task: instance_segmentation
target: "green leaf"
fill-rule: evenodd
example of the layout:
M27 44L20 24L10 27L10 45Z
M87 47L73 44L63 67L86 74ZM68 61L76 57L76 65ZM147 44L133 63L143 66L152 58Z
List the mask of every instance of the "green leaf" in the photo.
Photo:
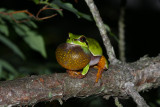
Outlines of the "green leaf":
M2 66L0 62L0 78L2 74Z
M0 60L0 65L3 69L4 68L13 74L16 75L18 74L15 68L10 64L6 61L1 59Z
M80 12L76 9L75 9L71 3L65 3L59 0L55 0L51 3L53 3L57 5L62 8L72 12L77 15L78 19L79 18L81 17L86 19L90 21L92 20L91 16Z
M32 21L30 20L29 22L28 20L25 24L29 26L34 28L38 28L36 24Z
M92 19L90 15L85 14L81 12L77 12L78 15L83 18L89 21L92 21Z
M111 31L110 27L106 24L104 24L105 27L108 32L112 32Z
M25 56L24 55L18 47L8 39L5 37L1 35L0 36L0 41L6 45L11 49L18 55L23 59L25 59Z
M5 24L5 22L1 17L0 15L0 24Z
M15 25L14 26L15 32L20 36L26 36L27 35L26 32L30 32L30 28L27 26L23 24L17 24Z
M44 41L41 35L39 35L35 32L33 31L27 26L23 24L19 24L14 27L14 28L16 32L19 36L23 37L24 40L30 47L31 48L34 50L39 52L42 56L46 58L47 57L45 47Z
M3 12L7 10L4 8L0 8L0 12Z
M7 36L9 36L9 33L7 25L1 24L0 25L0 32Z
M39 3L39 0L33 0L34 3L37 4Z
M7 74L6 72L2 70L2 64L0 62L0 80L1 78L6 79L7 77L6 73Z
M56 11L62 16L63 16L63 14L62 10L58 10L59 9L61 8L57 5L53 3L50 4L50 5L52 8L57 9Z
M18 35L19 36L25 36L26 34L26 33L23 29L18 26L14 26L15 31Z
M25 42L34 50L40 52L42 56L46 58L47 56L45 48L44 40L43 40L42 36L38 35L36 32L30 31L28 33L27 31L27 36L24 37Z
M106 24L104 24L105 27L110 36L112 36L118 43L119 41L119 40L115 34L111 32L111 31L110 27Z
M31 18L27 15L29 14L23 13L16 13L18 14L13 14L14 19L19 20L28 19Z
M160 105L160 99L159 99L155 101L158 103L156 104Z

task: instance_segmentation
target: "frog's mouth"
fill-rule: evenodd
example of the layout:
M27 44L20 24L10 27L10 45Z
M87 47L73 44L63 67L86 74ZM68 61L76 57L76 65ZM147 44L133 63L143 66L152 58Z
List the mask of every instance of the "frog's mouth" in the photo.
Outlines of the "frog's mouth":
M70 48L73 47L71 48L76 47L80 47L81 49L81 46L77 44L74 44L73 42L71 43L63 43L65 44L65 48Z

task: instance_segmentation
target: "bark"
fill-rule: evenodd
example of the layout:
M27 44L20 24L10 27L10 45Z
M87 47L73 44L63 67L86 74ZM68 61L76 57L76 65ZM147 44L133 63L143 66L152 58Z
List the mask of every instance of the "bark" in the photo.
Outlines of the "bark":
M158 87L160 84L160 54L158 57L152 58L144 57L137 61L133 63L118 63L114 65L110 65L108 70L103 72L102 78L100 79L98 83L95 83L97 69L91 68L89 72L85 78L81 79L74 79L69 77L67 73L57 73L50 75L45 75L26 77L10 81L4 81L0 83L0 106L26 105L33 105L40 101L65 100L72 97L87 97L94 94L97 95L102 96L107 99L111 96L122 98L125 98L130 96L134 99L137 104L139 103L139 106L144 107L144 105L147 105L144 100L138 93L138 92L143 91L145 91L149 89Z

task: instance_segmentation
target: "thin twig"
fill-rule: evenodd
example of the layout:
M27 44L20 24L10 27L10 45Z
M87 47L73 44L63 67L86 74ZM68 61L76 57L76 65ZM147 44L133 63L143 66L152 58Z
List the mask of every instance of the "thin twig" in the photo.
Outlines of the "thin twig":
M31 13L27 10L21 10L15 11L8 13L4 12L0 12L0 14L7 15L11 17L16 23L20 23L28 21L29 19L20 20L16 20L13 16L15 14L21 13L25 13L29 15L29 17L32 17L36 20L42 20L46 19L51 18L57 15L58 14L53 14L49 16L47 16L40 18L39 15L42 11L47 10L61 10L63 9L58 9L50 8L46 7L49 5L45 5L42 9L40 9L36 15L36 16Z
M57 15L58 14L55 14L48 16L40 18L39 19L39 15L42 11L47 10L56 10L52 8L47 8L48 5L46 5L41 9L39 10L36 16L37 21L38 20L42 20L46 19L51 18ZM63 9L58 9L61 10Z
M119 56L121 61L125 62L126 61L125 54L125 32L124 28L125 26L124 22L125 10L126 0L121 0L121 3L120 14L118 23L119 27Z
M143 98L138 92L139 91L136 91L133 83L129 82L125 83L125 85L127 94L131 96L138 106L139 107L149 107Z
M107 55L108 53L110 63L114 64L117 63L118 60L116 58L115 53L113 49L113 46L112 46L110 41L107 35L107 31L106 30L103 22L101 18L98 10L96 6L97 5L95 5L93 0L85 0L85 1L87 4L92 14L98 28L100 32L101 36L103 40L103 42L107 51Z
M115 99L115 105L118 107L123 107L121 103L119 101L117 96Z

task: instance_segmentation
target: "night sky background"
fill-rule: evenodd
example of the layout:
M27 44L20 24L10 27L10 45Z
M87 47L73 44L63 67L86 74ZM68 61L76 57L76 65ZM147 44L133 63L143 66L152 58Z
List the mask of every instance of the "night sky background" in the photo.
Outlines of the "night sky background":
M21 48L25 54L28 60L24 61L17 58L15 58L15 54L11 51L4 45L0 43L0 48L1 50L0 57L10 61L14 65L18 67L19 66L27 64L28 66L32 65L53 63L57 63L55 57L55 50L58 44L65 42L66 39L69 32L77 34L83 34L96 39L100 42L101 45L104 49L103 43L98 30L96 26L94 21L89 21L78 17L74 14L64 9L63 12L64 16L57 15L57 16L50 19L45 20L41 21L36 21L36 23L40 27L37 29L40 34L42 34L45 41L48 58L47 59L43 58L39 53L29 49L29 47L25 45L21 39L15 35L9 38L18 45L24 46ZM125 28L126 56L127 62L132 62L137 60L145 55L152 57L157 56L160 52L160 38L159 40L160 34L160 0L127 0L125 19ZM96 4L100 12L100 14L104 22L109 25L112 32L118 37L118 23L120 8L120 0L95 0L95 4ZM72 98L66 101L62 106L67 107L73 107L77 106L78 107L82 106L87 107L115 107L113 98L111 98L107 101L100 97L93 96L85 99ZM36 14L39 9L43 7L43 5L38 5L34 4L31 0L0 0L0 8L3 8L17 10L23 10L28 9L31 13ZM157 89L153 89L148 92L141 92L142 96L144 97L148 104L152 105L152 107L156 107L160 106L157 102L158 99L160 99L160 90L158 87ZM83 0L78 0L77 4L74 0L62 0L65 2L69 2L73 4L75 8L84 13L91 14L86 4ZM47 105L47 107L60 107L59 103L56 100L51 103L40 103L36 105L37 107ZM126 107L131 106L129 107L134 107L136 106L132 99L124 100L124 99L119 101ZM117 57L119 56L118 51L118 44L116 40L111 36L109 36L116 52ZM64 70L62 67L57 68ZM53 66L52 70L56 70ZM15 59L18 62L14 63ZM51 12L52 15L55 12ZM27 63L30 62L30 64Z

